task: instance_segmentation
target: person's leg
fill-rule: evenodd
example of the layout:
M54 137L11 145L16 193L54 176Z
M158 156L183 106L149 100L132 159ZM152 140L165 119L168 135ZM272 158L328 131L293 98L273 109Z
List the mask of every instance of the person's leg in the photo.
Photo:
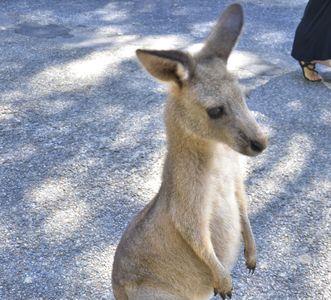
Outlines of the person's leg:
M325 65L326 66L331 67L331 59L327 60L320 61L322 60L316 60L312 61L312 63Z

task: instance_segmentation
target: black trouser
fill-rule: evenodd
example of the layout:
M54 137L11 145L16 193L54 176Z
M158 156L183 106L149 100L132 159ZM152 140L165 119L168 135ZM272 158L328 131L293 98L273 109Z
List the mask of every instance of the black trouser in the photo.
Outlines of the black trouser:
M326 60L331 59L331 0L309 0L302 19L298 26L296 31L291 55L297 60L309 62L315 60Z

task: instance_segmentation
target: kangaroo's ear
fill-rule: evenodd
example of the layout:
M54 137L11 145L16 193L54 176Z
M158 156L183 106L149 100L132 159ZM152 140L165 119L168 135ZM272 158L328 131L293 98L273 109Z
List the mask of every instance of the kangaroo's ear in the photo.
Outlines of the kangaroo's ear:
M144 50L138 49L136 53L139 60L149 73L158 79L164 81L173 81L181 86L183 82L187 80L192 76L194 67L193 59L190 55L180 51L174 50L160 51L162 50Z
M197 56L201 58L208 58L217 56L222 59L226 62L239 36L244 22L242 5L238 4L232 4L222 13L218 20L216 24L207 38L205 44Z

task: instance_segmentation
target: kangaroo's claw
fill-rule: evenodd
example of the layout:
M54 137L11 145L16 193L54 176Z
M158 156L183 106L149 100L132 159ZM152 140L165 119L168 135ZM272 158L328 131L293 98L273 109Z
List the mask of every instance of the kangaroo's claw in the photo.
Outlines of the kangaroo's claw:
M219 294L222 299L224 300L228 297L230 300L232 297L232 293L231 291L225 294L226 293L218 292L217 289L214 288L214 296L217 296Z
M255 271L256 267L257 266L252 266L246 265L248 269L248 273L253 275Z
M255 250L252 255L252 251L248 252L245 247L244 252L246 262L246 266L248 269L248 273L253 275L256 268L256 263Z

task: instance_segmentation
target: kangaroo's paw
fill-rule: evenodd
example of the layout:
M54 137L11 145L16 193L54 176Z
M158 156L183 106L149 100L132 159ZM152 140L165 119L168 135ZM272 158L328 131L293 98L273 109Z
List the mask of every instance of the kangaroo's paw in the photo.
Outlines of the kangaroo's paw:
M219 294L222 299L224 300L228 297L230 300L232 297L232 291L229 292L225 294L221 292L220 292L216 289L214 289L214 296L217 296Z
M253 274L256 268L256 260L255 249L250 251L245 248L244 253L246 264L246 266L248 269L249 274Z
M215 282L214 283L214 296L218 295L218 293L223 300L227 298L227 296L230 300L232 296L232 291L233 289L232 284L232 280L230 275L228 273L226 276L221 278Z

